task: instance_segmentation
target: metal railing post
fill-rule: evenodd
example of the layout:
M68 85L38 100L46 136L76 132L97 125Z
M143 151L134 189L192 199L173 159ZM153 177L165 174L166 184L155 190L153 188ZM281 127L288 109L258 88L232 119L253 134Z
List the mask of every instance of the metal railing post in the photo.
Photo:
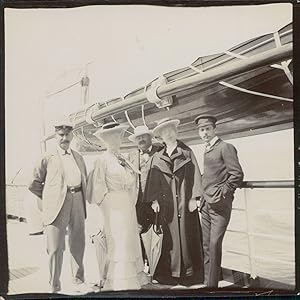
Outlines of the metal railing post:
M254 279L256 278L256 274L255 269L252 258L253 253L253 249L252 244L250 232L249 233L250 227L250 220L249 211L248 198L248 194L247 189L243 189L244 191L245 206L246 224L246 230L248 242L248 250L249 256L248 254L249 259L250 275L250 277Z

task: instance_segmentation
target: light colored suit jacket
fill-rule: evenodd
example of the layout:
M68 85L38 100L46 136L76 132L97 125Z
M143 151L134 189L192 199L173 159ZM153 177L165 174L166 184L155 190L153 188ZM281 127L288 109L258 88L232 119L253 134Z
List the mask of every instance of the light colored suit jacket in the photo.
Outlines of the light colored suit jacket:
M61 157L56 149L55 151L45 154L40 160L34 170L33 177L28 187L30 191L42 200L43 218L44 225L49 225L55 220L63 205L66 196L67 190ZM74 158L81 173L81 181L85 215L86 218L86 189L87 173L85 163L81 155L75 151L71 150Z

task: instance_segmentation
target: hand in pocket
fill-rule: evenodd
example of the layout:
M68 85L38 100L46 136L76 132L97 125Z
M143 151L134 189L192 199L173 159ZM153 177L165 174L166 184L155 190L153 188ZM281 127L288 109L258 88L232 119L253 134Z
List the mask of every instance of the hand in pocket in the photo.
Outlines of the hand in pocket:
M233 193L225 184L222 189L222 197L223 199L227 199L229 197L230 199L233 195Z

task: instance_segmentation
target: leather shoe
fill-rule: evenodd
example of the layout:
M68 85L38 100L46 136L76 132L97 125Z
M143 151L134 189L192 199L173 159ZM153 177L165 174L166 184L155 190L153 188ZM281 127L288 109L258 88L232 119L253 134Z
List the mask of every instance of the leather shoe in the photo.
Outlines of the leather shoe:
M182 286L187 286L187 287L198 284L202 284L202 282L201 282L193 277L194 276L189 276L191 277L186 277L182 278L179 280L179 284L184 285Z
M156 276L154 279L155 282L156 280L159 284L168 285L177 285L178 281L178 280L173 277L166 277L160 276Z
M97 292L97 289L94 289L86 284L87 283L75 283L74 286L74 292L77 294L84 294L93 293Z
M61 287L59 286L49 286L49 291L47 292L52 293L59 293L61 291Z
M44 231L38 231L40 232L29 233L30 236L43 235L44 233Z

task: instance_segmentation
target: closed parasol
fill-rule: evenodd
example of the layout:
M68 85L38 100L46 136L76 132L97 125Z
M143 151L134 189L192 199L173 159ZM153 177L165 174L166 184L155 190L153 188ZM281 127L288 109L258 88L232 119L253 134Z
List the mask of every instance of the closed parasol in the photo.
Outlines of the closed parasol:
M91 236L92 242L95 245L99 271L100 285L101 286L102 286L106 278L107 260L107 245L106 238L104 233L101 229L97 234Z
M153 276L159 260L161 253L163 236L163 232L161 227L162 226L158 224L158 212L156 212L155 224L154 224L145 232L141 234L146 254L148 259L150 272L150 275Z

